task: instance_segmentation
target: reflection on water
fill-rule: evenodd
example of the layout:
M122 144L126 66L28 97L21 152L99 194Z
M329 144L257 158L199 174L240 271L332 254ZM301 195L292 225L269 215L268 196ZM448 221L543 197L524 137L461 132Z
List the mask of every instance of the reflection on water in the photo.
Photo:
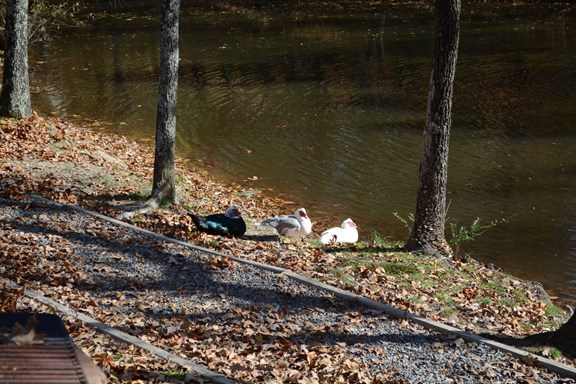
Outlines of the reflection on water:
M408 232L392 213L407 217L414 209L432 49L432 14L411 15L387 9L383 14L351 19L337 17L311 21L260 19L221 22L211 25L185 20L181 24L181 68L178 115L178 153L216 166L222 176L255 188L272 188L289 196L312 213L333 218L334 225L350 215L357 221L365 239L374 229L395 238L405 238ZM454 115L449 170L449 221L468 226L476 216L488 220L510 217L510 223L487 233L465 249L484 262L491 262L520 277L542 281L547 288L567 300L576 303L576 193L576 120L573 106L576 100L575 32L573 15L534 8L526 12L516 8L485 17L478 12L463 15L463 28L455 88ZM66 115L79 114L118 122L118 132L138 138L152 137L155 125L158 60L158 26L132 24L102 27L32 48L33 84L43 90L34 96L35 109Z

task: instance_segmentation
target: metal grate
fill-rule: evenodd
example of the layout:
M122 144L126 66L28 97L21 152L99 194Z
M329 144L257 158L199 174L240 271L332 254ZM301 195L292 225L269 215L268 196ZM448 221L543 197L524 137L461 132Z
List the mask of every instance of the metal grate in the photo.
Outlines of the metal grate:
M0 384L35 384L39 383L78 384L89 384L83 373L81 364L76 355L74 345L62 321L58 316L49 314L5 313L0 313L0 331L3 337L0 346ZM24 328L34 315L37 323L33 328L36 336L32 342L25 345L15 345L4 336L10 333L17 322Z

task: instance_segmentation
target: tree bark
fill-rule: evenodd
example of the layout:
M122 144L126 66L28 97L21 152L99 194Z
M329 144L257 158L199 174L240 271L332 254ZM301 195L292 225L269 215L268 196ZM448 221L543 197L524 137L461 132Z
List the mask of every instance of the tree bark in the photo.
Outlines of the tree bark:
M451 256L452 252L445 238L446 195L448 168L449 135L451 126L451 117L453 86L457 58L459 38L459 22L461 5L460 0L435 0L435 40L433 54L433 67L430 80L428 100L428 109L426 125L424 131L424 148L420 166L419 185L414 223L410 237L405 246L406 250L447 256Z
M4 70L2 84L2 90L0 94L0 115L14 118L29 117L32 113L28 69L28 0L9 0L6 7L5 38L6 45L4 59Z
M568 321L558 329L552 333L550 339L553 343L557 343L564 346L568 345L571 349L563 352L569 353L572 356L576 356L576 312L574 312Z
M180 0L163 0L162 4L161 31L160 68L156 131L155 157L152 198L159 203L166 200L177 204L177 199L174 178L175 141L176 129L176 114L179 56L179 16Z

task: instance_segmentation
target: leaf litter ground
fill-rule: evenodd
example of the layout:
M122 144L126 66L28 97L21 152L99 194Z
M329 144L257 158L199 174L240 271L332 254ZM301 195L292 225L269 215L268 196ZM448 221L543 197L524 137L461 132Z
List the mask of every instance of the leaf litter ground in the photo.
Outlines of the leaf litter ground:
M369 317L371 328L390 322L384 315L368 313L314 293L307 306L297 307L288 305L309 291L277 278L267 284L284 291L285 303L269 303L265 311L244 297L227 302L223 292L238 282L215 281L214 276L227 279L242 278L244 267L225 259L195 254L191 263L186 251L139 236L71 212L56 212L25 203L31 194L92 209L113 217L129 207L134 198L150 192L153 152L149 145L137 144L100 130L102 123L87 121L88 130L57 119L45 119L35 115L28 120L0 120L0 195L4 200L4 211L11 210L14 220L1 220L0 258L2 275L29 289L37 290L95 318L168 350L175 351L229 377L250 382L402 382L407 379L388 365L369 366L363 357L387 355L381 347L350 354L352 341L310 339L310 335L322 336L346 333L356 319ZM246 218L253 222L276 213L294 210L295 204L287 199L275 198L235 185L223 185L184 162L177 163L181 204L134 217L130 223L165 235L252 260L291 269L299 273L397 307L474 332L499 333L517 337L552 330L565 320L568 314L551 305L537 285L510 277L471 260L467 263L447 263L415 257L381 244L369 243L346 249L323 250L312 237L303 241L261 241L269 238L251 229L243 239L217 238L196 232L186 212L221 212L229 203L239 204ZM183 377L183 369L135 348L113 341L74 319L66 319L74 340L117 382L201 382L200 377ZM528 364L503 362L471 367L467 371L488 377L504 365L512 380L554 380ZM48 310L5 287L3 291L3 310ZM109 249L101 259L74 247L80 238L97 249ZM461 341L434 336L433 349L452 348ZM328 218L318 218L314 224L321 228L328 226ZM340 315L333 317L315 309L325 307ZM244 293L265 299L265 290ZM424 332L411 324L401 324L410 331ZM211 294L196 294L209 284ZM168 274L158 274L158 268L169 270ZM202 282L200 276L212 277Z

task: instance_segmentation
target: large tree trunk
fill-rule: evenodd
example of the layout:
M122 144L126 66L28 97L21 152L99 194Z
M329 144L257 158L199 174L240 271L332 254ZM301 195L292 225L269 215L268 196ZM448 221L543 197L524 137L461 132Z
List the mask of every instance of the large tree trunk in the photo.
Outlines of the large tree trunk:
M174 178L175 138L176 132L176 111L178 80L179 50L178 42L179 36L179 16L180 0L163 0L162 5L161 47L160 52L161 59L156 132L155 156L152 199L159 203L165 200L176 203L177 199Z
M552 333L550 339L553 344L557 344L563 347L562 349L563 353L568 354L572 356L576 356L576 312L574 312L569 320L557 330Z
M435 40L433 54L433 67L430 80L427 119L424 131L424 151L420 166L419 186L414 224L410 237L405 247L408 251L416 251L432 254L451 255L451 250L445 238L446 193L448 160L449 136L451 124L451 114L453 87L458 50L459 36L460 0L436 0L435 5L436 22L435 29Z
M0 95L0 115L19 118L31 116L32 112L30 94L28 68L28 0L10 0L7 2L5 28L5 39L6 43L4 59L4 69L2 85L2 89Z
M576 358L576 312L574 312L568 321L557 330L540 333L520 338L516 338L503 335L493 336L495 335L488 335L496 340L507 344L523 348L538 346L551 346L560 350L565 357L570 358Z

